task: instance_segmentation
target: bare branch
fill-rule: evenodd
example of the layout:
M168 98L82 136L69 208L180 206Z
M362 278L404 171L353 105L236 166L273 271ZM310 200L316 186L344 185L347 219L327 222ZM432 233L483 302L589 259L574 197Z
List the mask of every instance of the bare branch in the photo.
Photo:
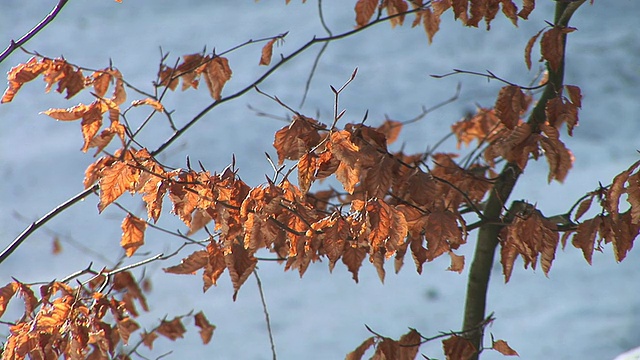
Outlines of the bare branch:
M45 18L25 34L19 39L17 41L11 40L10 43L4 51L0 55L0 64L14 51L22 46L42 30L51 22L54 20L69 0L59 0L56 5Z

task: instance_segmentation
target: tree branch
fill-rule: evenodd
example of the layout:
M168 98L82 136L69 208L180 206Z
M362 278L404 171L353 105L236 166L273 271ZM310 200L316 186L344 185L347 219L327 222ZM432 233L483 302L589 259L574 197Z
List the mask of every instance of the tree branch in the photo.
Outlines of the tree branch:
M486 205L484 215L490 221L481 226L478 235L478 239L472 263L470 268L466 299L463 329L467 330L476 328L484 319L489 281L496 248L499 242L498 237L502 226L494 223L499 221L505 204L511 193L521 173L520 169L514 162L509 162L505 166L492 189ZM549 78L540 99L530 115L527 122L531 125L534 132L539 132L539 125L546 121L545 107L548 101L557 95L557 90L561 88L563 83L565 55L563 52L561 62L557 71L553 71L547 62L549 73ZM556 2L555 22L557 26L566 26L572 14L584 0L572 4L572 10L567 14L568 3ZM481 348L483 333L479 331L471 331L467 336L477 350ZM566 45L566 35L562 35L563 45ZM476 360L480 357L477 352L471 359ZM566 46L563 46L563 51L566 51Z
M52 22L69 0L59 0L55 7L51 11L45 18L19 39L17 41L11 40L10 43L0 55L0 64L14 51L23 45L36 35L36 34L42 30L51 22Z

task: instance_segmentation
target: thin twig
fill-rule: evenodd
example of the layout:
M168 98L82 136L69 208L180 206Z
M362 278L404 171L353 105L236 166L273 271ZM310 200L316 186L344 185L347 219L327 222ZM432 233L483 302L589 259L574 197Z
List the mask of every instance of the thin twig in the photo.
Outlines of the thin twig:
M257 270L253 269L253 273L256 279L258 288L262 303L263 307L264 315L270 342L273 360L277 360L276 350L271 327L269 314L266 303L262 285L261 281L258 274Z
M311 69L305 85L305 89L299 107L303 107L309 91L312 79L315 74L317 67L322 56L329 44L327 41L322 47L318 53L315 58ZM329 28L325 21L323 12L322 7L322 0L318 0L318 14L321 24L328 36L333 36L333 34Z
M0 55L0 64L14 51L22 46L32 38L39 32L45 28L50 22L52 22L69 0L59 0L55 7L54 7L46 17L30 30L19 39L17 41L11 40L10 43Z
M299 55L312 46L319 43L324 43L338 40L349 37L365 30L371 27L397 17L416 12L420 10L420 7L406 12L379 18L371 22L364 26L336 35L321 38L315 37L310 40L287 56L283 56L277 63L267 70L259 77L250 84L235 93L213 102L201 111L173 134L155 150L150 153L154 156L163 151L209 112L216 107L224 103L239 97L253 89L267 79L273 73L286 63Z
M517 86L525 90L534 90L544 88L547 84L546 82L542 84L536 86L532 86L528 87L519 85L504 79L497 76L495 74L488 70L484 73L472 71L455 69L454 68L452 72L440 75L429 75L434 78L439 79L455 75L463 74L480 76L489 79L494 79L509 85L513 86Z
M9 245L0 254L0 264L6 260L30 235L47 222L71 206L80 201L98 189L97 185L83 191L59 205L41 218L31 224Z

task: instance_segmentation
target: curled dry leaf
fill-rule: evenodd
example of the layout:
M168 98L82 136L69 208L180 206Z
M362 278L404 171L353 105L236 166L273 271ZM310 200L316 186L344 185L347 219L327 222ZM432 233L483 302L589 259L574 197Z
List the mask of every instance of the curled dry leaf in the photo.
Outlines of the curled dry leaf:
M263 65L268 66L271 62L272 57L273 47L277 40L277 38L275 38L267 42L267 43L262 49L261 54L261 58L259 64L259 65Z
M160 112L164 112L164 108L163 106L158 100L150 98L146 98L142 100L135 100L130 104L135 107L144 105L148 105L152 107L157 111Z
M8 304L11 299L19 288L19 283L14 281L6 285L0 289L0 318L6 310Z

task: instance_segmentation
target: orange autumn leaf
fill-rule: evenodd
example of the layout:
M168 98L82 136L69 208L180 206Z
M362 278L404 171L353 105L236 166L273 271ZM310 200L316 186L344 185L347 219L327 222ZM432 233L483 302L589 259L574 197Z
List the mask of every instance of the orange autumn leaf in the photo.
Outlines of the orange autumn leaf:
M130 335L141 327L133 320L129 317L124 318L124 319L117 321L117 327L118 333L122 340L124 345L127 345Z
M174 341L179 338L183 338L186 331L179 317L175 317L172 321L162 320L161 325L157 328L156 332L161 335L166 337L171 340Z
M543 33L544 29L542 29L535 35L530 38L525 47L524 55L525 59L525 63L527 67L527 69L531 70L532 64L531 57L532 49L539 36Z
M132 256L138 248L144 244L144 234L147 225L145 221L128 213L121 225L123 232L121 240L121 245L125 251L128 257Z
M410 329L408 333L402 335L398 341L399 346L398 353L399 359L408 360L415 359L419 351L419 348L422 343L423 338L419 332L414 329Z
M226 264L223 251L220 245L214 242L212 242L207 245L208 258L209 256L208 262L203 273L203 292L206 292L212 285L216 285L218 279L226 268Z
M86 112L82 115L81 126L81 130L83 135L84 141L82 149L83 153L87 151L91 145L91 143L102 126L103 114L106 109L100 102L93 102L89 107Z
M54 255L58 255L62 253L63 249L63 248L58 237L57 236L53 239L52 246L52 254Z
M7 75L8 82L8 86L3 95L0 103L6 103L11 102L16 94L24 83L28 82L38 77L43 72L48 69L49 63L43 61L39 62L36 57L31 57L26 63L17 65L10 70Z
M351 167L355 167L362 157L359 147L351 141L351 134L345 130L341 130L332 133L330 137L329 146L330 151L337 159Z
M524 216L516 217L510 225L503 229L502 240L501 261L505 278L505 283L509 281L516 256L521 256L524 262L525 269L530 265L535 270L539 256L541 266L545 275L548 275L554 259L557 246L559 242L559 234L555 231L554 225L544 218L540 212L534 208L528 207L525 211L529 212Z
M25 305L25 314L32 314L36 309L39 304L39 302L34 293L28 285L18 282L19 288L18 290L19 296L23 298ZM0 318L1 316L2 310L0 310ZM0 292L1 294L1 289Z
M548 62L551 70L557 71L563 59L564 49L564 38L566 34L576 30L575 28L567 27L553 27L545 32L542 37L540 45L542 57Z
M444 352L447 360L466 360L470 358L477 352L473 344L468 340L460 336L452 335L452 336L442 341L443 345Z
M223 57L215 57L205 65L204 76L205 74L205 81L209 90L211 97L218 101L221 99L221 92L226 82L231 79L232 73L228 63L228 59Z
M352 167L343 162L340 162L338 167L335 171L335 175L337 180L341 182L344 188L349 194L353 194L355 190L356 185L360 179L360 167Z
M196 271L206 266L209 262L209 253L205 250L197 250L185 258L181 260L180 264L163 269L166 273L181 274L195 274Z
M314 179L316 160L317 156L312 153L306 153L298 160L298 184L300 188L301 192L306 193L308 192Z
M571 151L567 149L563 142L557 139L541 137L540 140L540 147L544 150L544 154L548 161L549 165L548 183L555 179L559 182L563 182L573 165L574 157Z
M54 300L50 305L45 308L41 309L36 318L37 320L37 329L45 333L51 334L64 324L71 310L71 304L74 297L70 295L65 295Z
M496 115L507 128L511 130L515 128L518 123L523 112L527 106L524 94L519 86L512 85L508 85L501 88L496 101L495 106Z
M216 326L209 323L206 317L202 311L201 311L194 315L195 325L200 328L200 334L203 344L208 344L212 337L213 333L216 328Z
M8 304L11 299L19 288L19 284L15 281L6 285L0 289L0 318L6 310Z
M386 140L386 144L389 145L395 142L398 138L400 132L403 126L402 122L386 119L384 123L375 129L380 133L384 134Z
M531 12L534 10L535 6L535 0L523 0L523 2L522 9L518 12L518 16L526 20Z
M142 342L145 346L151 350L153 349L153 343L158 337L158 336L156 332L147 333L146 331L141 334Z
M462 23L466 25L467 24L468 16L467 11L469 3L469 1L467 0L450 0L454 13L454 17L455 19L459 19L463 22Z
M241 286L248 278L256 267L258 260L240 244L234 243L229 253L225 253L224 258L226 266L229 271L229 274L231 278L234 290L233 299L235 302L239 290Z
M464 255L458 255L453 252L454 251L449 251L449 254L451 258L451 264L447 270L450 271L454 271L460 273L462 273L463 269L464 269L465 259Z
M47 84L46 91L49 92L53 84L58 83L57 93L61 93L66 90L67 94L64 98L69 99L83 89L85 85L85 79L81 70L76 68L68 63L63 59L58 58L53 60L45 58L40 61L49 64L44 75L44 80Z
M358 276L358 272L361 265L367 253L365 249L352 244L349 244L345 246L344 252L342 258L343 263L347 266L348 269L352 274L353 279L357 282L359 281Z
M276 38L269 40L262 49L261 54L259 65L263 65L268 66L271 62L272 57L273 47L277 40L277 38Z
M370 20L373 15L378 7L378 0L358 0L355 5L356 21L357 27L362 27L369 23Z
M459 149L462 143L468 146L472 141L476 140L479 144L492 142L504 128L494 109L478 108L476 114L469 118L465 118L457 122L451 126L451 131L455 134L458 141L457 146Z
M482 20L487 12L487 1L483 0L479 1L471 1L469 5L470 5L469 10L469 18L466 25L472 27L477 27L479 22Z
M139 177L139 170L136 169L121 161L117 161L110 166L106 167L101 170L99 182L100 188L100 201L98 205L99 212L101 212L110 204L122 195L126 191L133 191Z
M112 80L112 76L110 72L109 73L110 68L106 68L99 71L94 72L91 76L87 78L86 83L87 87L88 86L92 85L94 89L94 93L99 97L104 97Z
M506 356L519 356L519 354L509 346L507 342L503 340L494 340L496 341L492 341L492 346L493 350L495 350Z
M311 118L299 115L296 115L288 126L283 127L275 133L273 145L277 152L278 156L278 165L281 165L285 159L292 160L297 160L314 147L322 140L318 130L324 128L319 122Z
M375 338L373 337L369 337L369 338L362 342L356 349L351 352L346 356L345 360L361 360L364 354L369 348L375 344Z
M158 100L150 98L144 98L146 99L139 100L135 100L130 104L135 107L144 105L148 105L155 109L156 111L160 112L164 112L165 110L163 106Z
M510 0L501 0L502 7L502 11L505 16L510 19L513 24L513 25L517 26L517 6Z
M93 103L89 105L79 104L71 108L65 109L50 109L43 112L42 113L51 117L57 120L68 121L77 120L83 117L86 112L95 106Z
M383 6L387 5L386 6L387 14L391 17L390 21L392 28L398 25L402 26L404 21L405 15L404 15L408 10L408 5L405 0L387 0L383 2Z
M429 44L431 44L435 35L439 30L441 21L440 16L432 12L431 9L428 8L421 12L422 16L423 25L428 38Z

